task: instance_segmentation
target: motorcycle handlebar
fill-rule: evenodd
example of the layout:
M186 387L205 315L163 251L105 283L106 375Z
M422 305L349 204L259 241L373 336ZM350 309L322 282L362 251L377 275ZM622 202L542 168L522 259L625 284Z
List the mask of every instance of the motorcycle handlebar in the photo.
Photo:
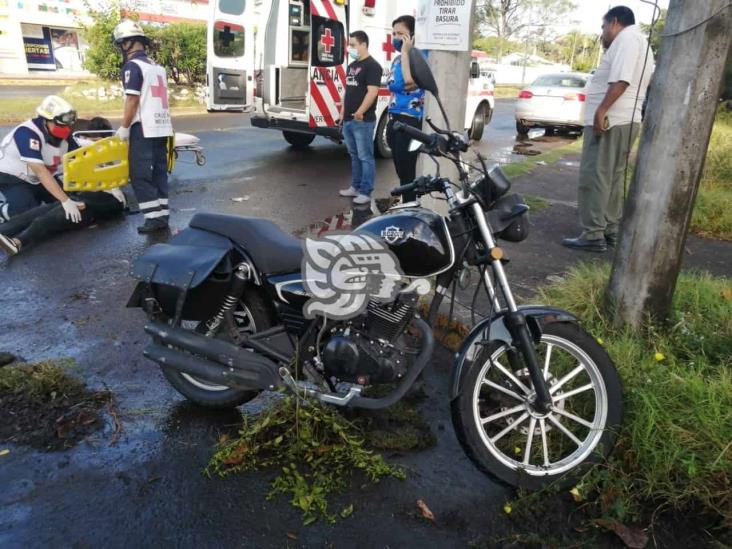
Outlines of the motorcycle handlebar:
M391 196L400 196L415 189L417 185L414 182L409 184L399 186L391 190Z
M414 139L426 145L432 146L436 140L436 136L433 134L429 134L425 133L418 129L408 125L402 122L396 122L394 125L394 130L405 133Z

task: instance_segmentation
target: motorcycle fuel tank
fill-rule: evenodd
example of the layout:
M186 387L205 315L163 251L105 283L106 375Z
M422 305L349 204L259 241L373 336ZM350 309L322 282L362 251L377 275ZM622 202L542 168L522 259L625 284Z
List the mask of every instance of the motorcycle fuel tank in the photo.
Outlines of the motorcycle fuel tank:
M449 269L455 261L453 245L445 220L435 212L417 207L397 207L364 223L356 229L354 233L367 233L386 243L398 259L404 275L411 277L427 277L436 275Z

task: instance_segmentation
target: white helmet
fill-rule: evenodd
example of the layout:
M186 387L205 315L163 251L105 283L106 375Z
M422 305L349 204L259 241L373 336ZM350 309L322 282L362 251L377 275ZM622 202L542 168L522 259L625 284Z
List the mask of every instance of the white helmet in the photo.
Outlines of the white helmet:
M67 101L60 97L55 95L46 96L36 110L37 114L43 118L54 122L61 125L68 126L73 125L76 121L76 112L73 108Z
M125 19L116 26L113 32L113 40L116 45L120 45L125 40L133 38L137 38L144 43L148 43L149 39L146 37L145 33L140 24L133 20Z

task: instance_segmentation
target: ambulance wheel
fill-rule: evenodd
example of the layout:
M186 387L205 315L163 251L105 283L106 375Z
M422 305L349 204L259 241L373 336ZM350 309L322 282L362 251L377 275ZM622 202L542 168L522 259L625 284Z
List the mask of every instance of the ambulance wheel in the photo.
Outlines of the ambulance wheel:
M474 141L480 141L483 134L487 115L485 103L481 103L476 109L473 119L469 134L470 139Z
M392 152L387 139L388 119L386 111L382 116L377 127L374 143L376 155L381 158L392 158Z
M314 134L303 133L287 131L283 131L282 134L285 139L293 148L300 149L305 149L312 143L315 138Z

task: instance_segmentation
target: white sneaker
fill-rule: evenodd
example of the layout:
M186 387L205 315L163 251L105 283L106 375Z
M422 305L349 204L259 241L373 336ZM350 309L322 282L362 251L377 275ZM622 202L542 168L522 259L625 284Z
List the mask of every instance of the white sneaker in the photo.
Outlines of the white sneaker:
M344 189L339 191L339 195L343 197L356 197L360 194L358 190L357 190L353 187L349 187L348 189Z
M353 200L353 203L356 204L362 205L371 203L371 197L367 195L362 194L358 194Z
M19 247L12 238L0 234L0 249L6 252L7 256L13 256L19 253Z

